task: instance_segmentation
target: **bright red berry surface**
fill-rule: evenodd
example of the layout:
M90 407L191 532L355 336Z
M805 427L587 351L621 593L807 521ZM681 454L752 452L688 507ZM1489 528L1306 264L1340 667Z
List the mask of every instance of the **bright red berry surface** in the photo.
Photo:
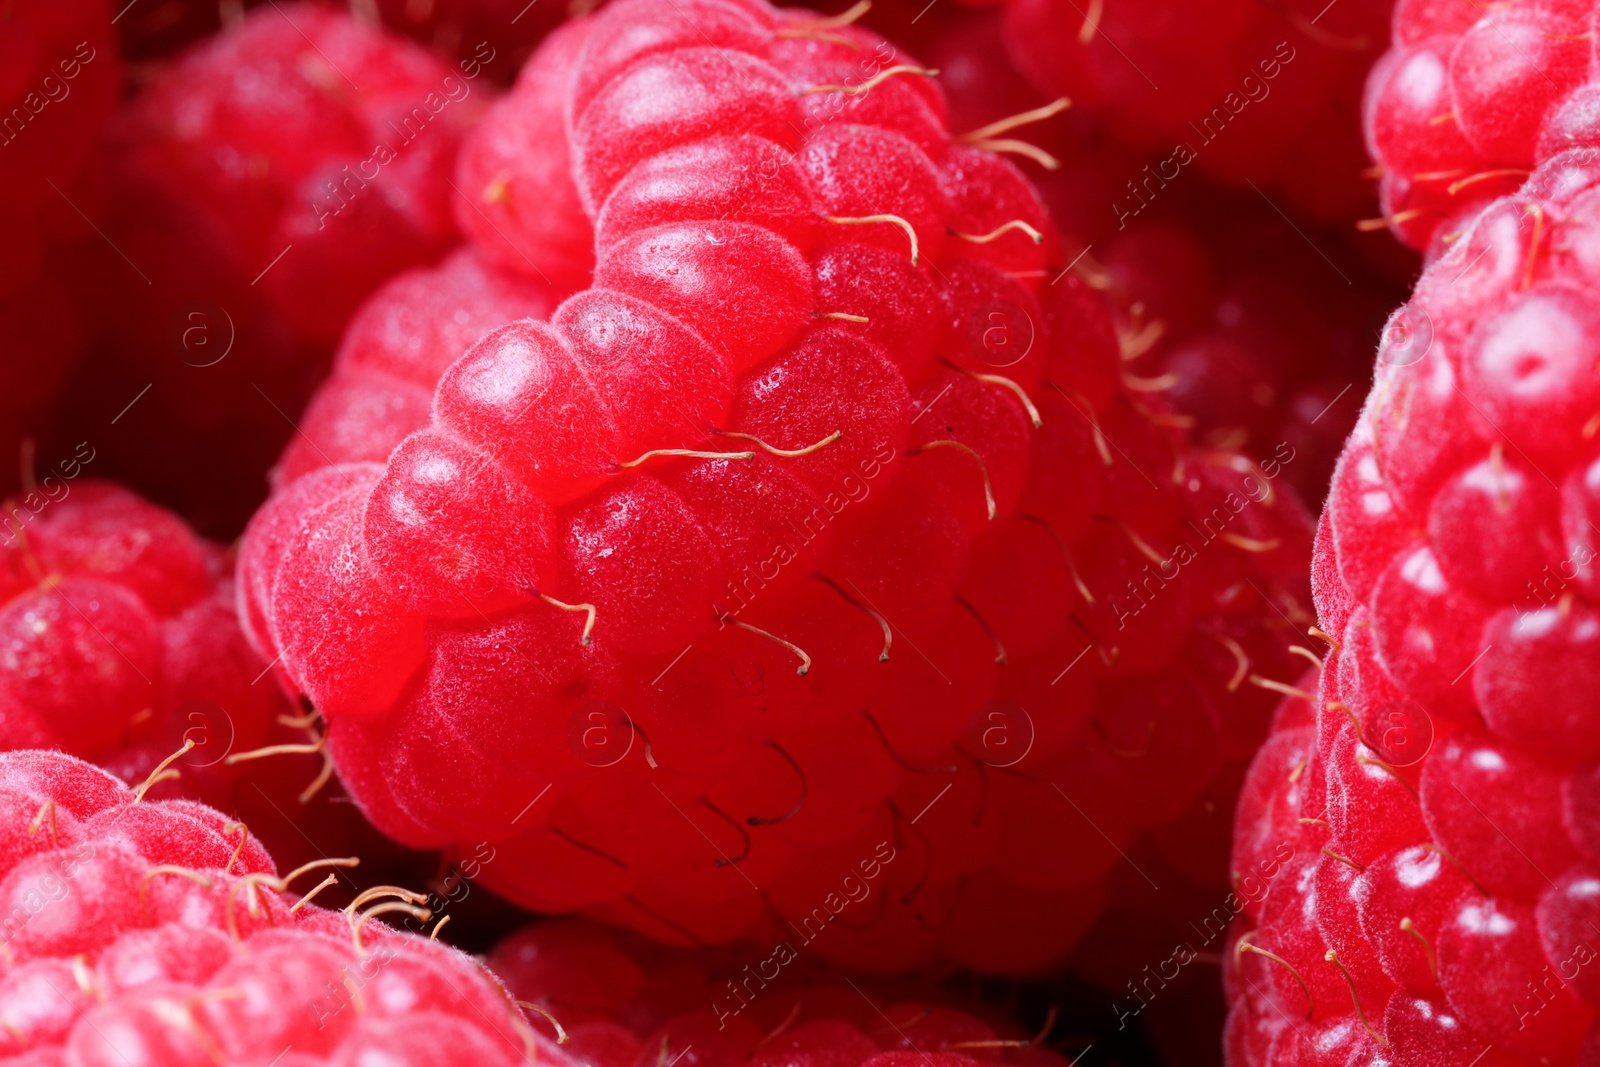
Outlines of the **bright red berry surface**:
M1381 201L1391 228L1402 241L1435 257L1460 236L1477 212L1492 199L1515 191L1539 164L1568 149L1593 153L1597 143L1595 83L1591 3L1516 3L1491 14L1427 0L1399 0L1394 9L1391 46L1369 75L1362 117L1367 144L1382 173Z
M546 200L581 204L594 235L593 282L541 320L505 321L452 360L445 345L396 356L374 342L408 299L398 279L351 326L336 383L313 405L316 448L293 447L240 552L240 603L249 637L321 714L342 779L375 823L409 845L498 849L483 883L536 911L581 910L663 940L720 942L794 922L824 958L895 970L942 955L989 970L1025 971L1061 957L1101 911L1126 854L1179 880L1221 881L1229 787L1263 729L1273 696L1247 679L1291 676L1287 638L1305 553L1305 520L1283 475L1294 448L1262 464L1187 443L1170 408L1122 383L1118 336L1107 304L1067 265L1034 190L1008 162L950 137L942 94L917 61L871 33L753 4L706 1L691 13L643 0L571 24L524 69L510 103L538 82L564 86L558 137L518 140L530 114L502 102L463 153L461 186L495 224L443 272L490 269L552 279L535 175L570 175ZM358 368L409 382L369 392L348 377Z
M1593 787L1600 736L1591 698L1597 671L1593 507L1596 314L1588 265L1595 168L1577 149L1542 164L1515 195L1490 202L1437 257L1385 331L1373 390L1337 468L1320 532L1312 581L1329 658L1312 702L1288 705L1254 767L1240 804L1233 868L1255 878L1228 973L1234 1004L1228 1048L1233 1064L1299 1063L1317 1055L1375 1057L1408 1067L1461 1060L1497 1064L1590 1063L1600 1047L1591 1030L1600 991L1593 982L1596 844Z
M315 880L352 864L337 858L282 872L242 825L197 802L150 799L104 771L59 752L17 751L0 754L0 1056L17 1067L170 1067L273 1062L295 1066L434 1065L459 1057L495 1067L533 1060L563 1065L572 1061L529 1027L500 984L469 957L445 945L388 928L374 916L402 913L421 922L427 915L402 894L373 891L348 913L327 911L302 899L325 887Z

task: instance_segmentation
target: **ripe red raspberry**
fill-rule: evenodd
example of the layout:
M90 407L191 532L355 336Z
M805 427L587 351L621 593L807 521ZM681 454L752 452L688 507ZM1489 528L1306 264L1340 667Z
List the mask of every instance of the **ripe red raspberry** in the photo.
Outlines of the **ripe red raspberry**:
M1370 380L1370 342L1395 294L1358 275L1351 284L1341 284L1336 269L1268 207L1212 191L1198 200L1195 222L1139 221L1094 249L1119 309L1119 330L1131 355L1130 370L1194 421L1194 438L1214 447L1237 448L1262 461L1296 455L1286 474L1305 500L1321 502L1336 459L1359 411L1360 396Z
M1594 415L1600 402L1591 362L1600 331L1589 267L1596 167L1559 156L1536 171L1522 192L1490 203L1421 277L1412 301L1395 314L1379 352L1376 384L1334 476L1314 568L1319 616L1333 647L1312 707L1288 708L1254 768L1239 810L1233 869L1249 875L1274 857L1274 877L1244 897L1238 949L1230 955L1230 1063L1306 1063L1313 1054L1385 1057L1403 1067L1478 1059L1487 1064L1588 1063L1596 1052L1595 906L1600 728L1588 698L1600 674L1600 616L1595 612Z
M239 824L196 802L149 800L102 770L58 752L19 751L0 754L0 1033L0 1057L19 1064L142 1067L276 1062L303 1067L364 1064L431 1065L464 1055L489 1066L535 1059L566 1067L573 1061L530 1029L500 983L466 955L432 941L387 928L372 917L400 912L427 920L404 891L374 890L362 902L390 900L344 915L307 902L328 884L313 885L312 878L355 862L325 859L281 875L270 857Z
M1394 9L1392 46L1369 74L1362 121L1368 148L1383 172L1381 196L1385 219L1399 238L1416 249L1438 253L1437 236L1451 242L1485 204L1516 189L1537 165L1566 148L1593 148L1596 143L1595 88L1590 84L1592 4L1518 2L1489 14L1425 0L1401 0Z
M456 219L463 233L478 245L485 256L505 270L570 291L585 282L594 264L594 235L571 180L563 106L565 85L587 32L582 19L555 30L523 68L513 90L494 104L485 120L466 135L457 163L456 182L463 194L454 200ZM528 152L529 144L543 146L543 151Z
M252 522L241 551L241 608L249 636L326 719L330 748L350 791L383 829L412 846L497 847L483 882L528 908L589 912L663 940L724 942L784 919L810 931L820 957L900 970L940 954L992 971L1028 971L1061 957L1105 905L1109 872L1134 848L1142 869L1219 881L1228 802L1194 803L1254 747L1273 699L1246 678L1281 679L1307 535L1292 492L1235 454L1191 449L1168 410L1123 385L1117 336L1106 304L1066 266L1032 186L1001 158L949 137L941 94L919 63L861 29L751 2L630 0L572 24L520 80L561 82L564 140L515 141L527 113L504 106L479 134L514 176L567 173L594 231L595 282L549 315L500 325L442 371L427 420L386 455L368 444L285 460L285 481ZM336 387L318 408L324 426L363 426L364 390Z
M407 435L427 424L434 387L449 364L490 331L513 319L546 318L559 301L555 289L498 270L484 261L485 257L468 245L447 256L437 267L412 269L390 280L353 316L334 359L333 372L314 397L273 474L275 483L286 484L314 469L336 463L384 461Z
M293 708L264 676L268 665L248 647L237 621L230 560L220 548L197 537L177 516L119 487L86 476L98 456L87 444L27 493L6 502L0 564L0 749L57 748L96 763L131 781L142 781L161 765L167 769L151 794L202 800L250 822L285 858L311 858L317 848L348 849L355 824L346 805L306 807L296 798L318 775L319 761L310 755L263 764L229 759L271 744L305 742L304 733L279 724ZM295 825L311 812L315 845Z
M1371 199L1361 175L1365 162L1357 133L1362 79L1382 45L1390 3L1378 0L1336 5L1297 2L1268 6L1239 1L1199 8L1160 3L1076 5L1069 0L1011 0L1003 9L1011 56L1042 92L1070 96L1075 104L1101 114L1118 140L1157 157L1152 174L1130 173L1114 204L1119 217L1141 214L1148 192L1156 195L1191 165L1222 181L1247 189L1251 183L1311 217L1332 221L1354 219Z
M546 1037L562 1036L566 1055L597 1067L633 1067L680 1055L704 1064L780 1067L932 1064L936 1067L971 1067L983 1063L1059 1067L1065 1059L1044 1044L1070 1025L1049 1012L1041 1032L1025 1033L1009 1009L958 996L929 979L874 979L826 968L786 944L664 951L582 921L562 920L529 925L505 938L490 951L486 963L518 1000L534 1008L528 1018Z
M119 173L146 202L185 209L195 245L216 251L246 282L259 277L275 308L299 334L324 343L335 341L354 307L390 273L437 257L454 238L448 181L456 144L481 102L470 79L425 51L334 11L308 5L254 9L237 25L185 53L148 86L119 120ZM270 270L265 268L289 246L293 250Z
M218 536L234 536L261 498L261 475L287 440L304 403L325 373L329 352L358 304L393 273L435 261L457 242L451 183L460 136L486 108L493 85L429 51L340 11L312 5L267 4L174 58L115 116L111 137L114 192L102 270L113 306L107 339L83 380L71 418L79 439L117 419L115 432L133 443L106 451L110 468L137 488L174 505Z

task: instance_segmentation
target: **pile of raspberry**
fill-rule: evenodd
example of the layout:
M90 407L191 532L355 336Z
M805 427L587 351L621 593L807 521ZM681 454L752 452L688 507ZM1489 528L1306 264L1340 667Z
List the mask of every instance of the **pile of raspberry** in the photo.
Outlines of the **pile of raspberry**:
M368 891L343 912L325 910L311 901L356 861L332 857L282 873L244 826L194 801L154 800L101 770L59 752L18 751L0 754L0 1060L17 1067L207 1067L220 1063L276 1064L280 1067L353 1067L358 1064L432 1067L459 1057L490 1067L537 1061L568 1067L575 1062L531 1029L501 984L470 957L436 942L389 928L377 917L403 915L421 925L431 918L415 894L388 886Z
M1285 707L1253 768L1239 807L1233 867L1244 916L1228 955L1230 1063L1393 1062L1399 1065L1593 1063L1600 1054L1596 954L1600 944L1600 727L1592 702L1600 672L1597 551L1600 319L1594 258L1600 171L1580 146L1539 165L1516 192L1488 203L1444 245L1384 334L1373 391L1340 460L1319 532L1313 579L1327 668L1302 684L1307 696ZM1501 31L1519 41L1520 7L1500 30L1462 37L1456 61ZM1454 113L1461 130L1474 129L1471 107L1458 96Z
M1385 218L1399 240L1434 257L1455 240L1490 200L1516 192L1539 164L1567 150L1581 151L1585 168L1593 167L1600 144L1600 82L1596 81L1592 2L1545 3L1522 0L1488 9L1428 0L1399 0L1394 9L1392 46L1369 74L1363 120L1366 142L1381 171L1380 198Z
M463 854L493 842L483 884L535 911L581 911L673 943L716 943L793 929L819 957L889 971L943 956L990 971L1031 971L1061 958L1126 878L1222 883L1231 796L1283 682L1299 672L1287 646L1310 618L1298 604L1310 536L1283 472L1292 452L1258 466L1236 452L1191 446L1165 403L1125 384L1112 312L1071 267L1029 182L1000 157L950 135L942 93L925 66L847 20L780 12L753 0L626 0L553 34L464 149L457 173L473 247L380 290L348 331L334 384L318 400L241 548L239 593L246 636L321 716L339 775L373 822L403 843ZM542 320L518 319L508 275L581 280L593 262L593 281ZM506 318L461 353L497 305Z
M331 351L358 304L394 273L436 261L458 241L451 184L459 140L497 92L486 71L514 62L486 41L457 63L342 11L310 4L264 4L149 71L110 122L106 165L112 189L92 283L107 306L97 349L71 383L65 440L116 438L106 450L105 471L178 509L214 536L235 536L265 493L264 472L294 432L294 421L326 372Z

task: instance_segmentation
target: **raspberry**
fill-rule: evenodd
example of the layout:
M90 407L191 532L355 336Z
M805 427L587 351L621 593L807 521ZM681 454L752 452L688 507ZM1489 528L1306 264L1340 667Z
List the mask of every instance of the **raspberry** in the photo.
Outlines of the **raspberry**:
M0 754L0 906L7 916L0 948L7 965L0 984L0 1053L19 1062L130 1065L235 1062L435 1064L462 1053L486 1064L512 1064L533 1056L563 1066L573 1061L530 1029L497 980L457 950L368 921L375 915L402 912L425 921L429 913L410 903L382 903L348 917L307 902L328 883L305 892L311 874L354 865L352 860L318 860L283 876L244 826L199 803L148 800L105 772L59 752L18 751ZM421 899L384 886L369 898Z
M586 31L582 20L567 23L550 35L523 69L513 90L493 104L484 121L465 136L457 164L456 183L464 193L452 201L459 228L502 268L570 289L583 284L594 265L594 234L580 206L570 175L561 100L566 78L578 57ZM547 146L543 152L528 152L529 144Z
M1563 150L1593 144L1593 87L1589 82L1589 4L1517 4L1488 18L1422 0L1402 0L1395 9L1392 47L1370 72L1362 122L1369 149L1384 171L1381 194L1386 221L1399 238L1416 249L1438 254L1437 238L1454 239L1478 211L1495 198L1514 191L1533 168Z
M487 964L518 999L540 1014L529 1016L545 1036L562 1036L566 1054L599 1067L626 1067L677 1055L697 1063L780 1067L849 1067L870 1062L878 1067L927 1062L939 1067L973 1067L981 1062L1058 1067L1065 1059L1041 1045L1057 1025L1053 1009L1040 1034L1025 1034L1010 1013L976 1000L958 998L922 979L879 984L863 976L846 977L796 953L784 943L761 950L746 945L720 950L659 951L582 921L563 920L527 926L500 941L489 953Z
M1518 195L1490 202L1430 265L1384 335L1374 389L1336 472L1314 560L1320 621L1332 647L1311 711L1287 712L1252 770L1237 816L1235 870L1258 870L1268 849L1283 848L1294 857L1246 905L1231 963L1230 1063L1302 1062L1323 1041L1407 1066L1480 1058L1483 1063L1587 1062L1599 992L1590 973L1595 853L1593 791L1600 736L1583 694L1597 671L1589 479L1595 390L1586 368L1596 328L1583 263L1589 242L1582 213L1595 199L1593 162L1559 157L1539 169Z
M266 4L172 59L115 117L110 137L114 195L102 268L113 304L107 342L80 380L93 408L72 418L81 438L119 417L116 433L137 435L138 446L106 450L117 475L223 536L234 536L261 497L260 475L293 433L293 421L326 369L328 354L355 308L391 274L435 261L457 242L450 185L460 136L486 108L489 83L403 39L323 6Z
M1365 161L1354 133L1358 120L1361 80L1382 42L1389 4L1375 1L1326 10L1315 4L1291 4L1268 8L1240 2L1208 7L1204 12L1160 3L1083 7L1066 0L1013 0L1002 9L1009 47L1016 64L1043 93L1063 95L1103 116L1116 138L1141 151L1161 154L1162 187L1192 163L1229 185L1265 187L1309 216L1330 221L1352 219L1370 198L1359 177ZM1140 211L1134 188L1143 179L1131 173L1128 189L1118 191L1118 215Z
M594 281L548 315L499 324L456 359L428 340L406 393L341 376L313 406L318 457L295 448L240 548L240 610L248 637L318 709L344 783L381 829L417 848L494 842L483 883L525 907L588 913L668 942L729 942L782 917L810 931L820 957L900 970L942 955L992 971L1028 971L1062 957L1106 904L1108 874L1131 846L1200 880L1221 878L1222 820L1190 809L1220 770L1237 776L1274 699L1244 678L1288 673L1281 606L1294 612L1307 524L1288 488L1235 453L1194 449L1173 427L1173 411L1125 386L1111 313L1062 256L1036 193L1016 169L982 148L951 143L941 94L922 66L870 32L744 1L698 0L691 17L657 0L631 0L566 26L519 77L519 86L560 84L559 108L518 88L472 137L461 174L509 174L470 255L511 270L533 234L578 233L577 224L527 213L531 175L568 174L548 202L582 204L594 236ZM353 323L340 366L354 368L370 325L423 302L399 280ZM522 140L537 107L563 115L561 139ZM423 370L438 378L426 424L412 420ZM1190 817L1209 845L1154 829ZM860 924L827 918L854 905Z
M1272 211L1213 192L1200 200L1198 215L1210 224L1138 221L1107 241L1100 259L1122 311L1120 329L1130 350L1142 353L1130 366L1148 388L1160 390L1178 410L1193 418L1195 438L1210 445L1240 449L1266 463L1277 452L1297 455L1287 474L1304 499L1317 502L1324 495L1337 455L1357 416L1356 387L1368 379L1366 348L1378 316L1387 309L1391 293L1364 280L1324 295L1320 288L1333 276L1328 264ZM1241 240L1252 252L1239 263L1226 253L1230 242Z
M548 288L496 270L469 247L452 253L436 267L412 269L386 282L353 317L335 356L332 376L319 388L273 474L274 481L284 485L316 469L340 463L382 462L407 435L427 423L433 388L448 365L492 329L512 319L545 318L557 303Z
M243 639L234 610L235 595L224 552L191 532L177 516L119 487L79 475L96 456L90 449L6 511L7 540L0 569L0 749L58 747L136 782L165 769L151 795L197 798L252 822L276 850L297 858L316 849L282 811L306 812L295 796L317 777L317 761L308 755L267 766L227 758L303 738L277 721L292 709L273 685L260 683L267 668ZM358 821L319 800L315 835L323 847L346 848ZM36 496L42 504L36 513L27 501Z
M261 278L275 306L295 329L320 342L335 340L352 310L387 274L437 257L453 236L446 180L457 140L476 106L469 82L431 55L334 12L308 6L250 12L241 23L183 55L146 90L119 122L123 173L146 198L190 208L194 225L246 279L255 279L285 246L293 244L306 255L289 257ZM367 172L393 166L381 185ZM242 170L229 159L264 160ZM390 153L375 152L374 144L390 145ZM424 122L412 110L424 108Z

